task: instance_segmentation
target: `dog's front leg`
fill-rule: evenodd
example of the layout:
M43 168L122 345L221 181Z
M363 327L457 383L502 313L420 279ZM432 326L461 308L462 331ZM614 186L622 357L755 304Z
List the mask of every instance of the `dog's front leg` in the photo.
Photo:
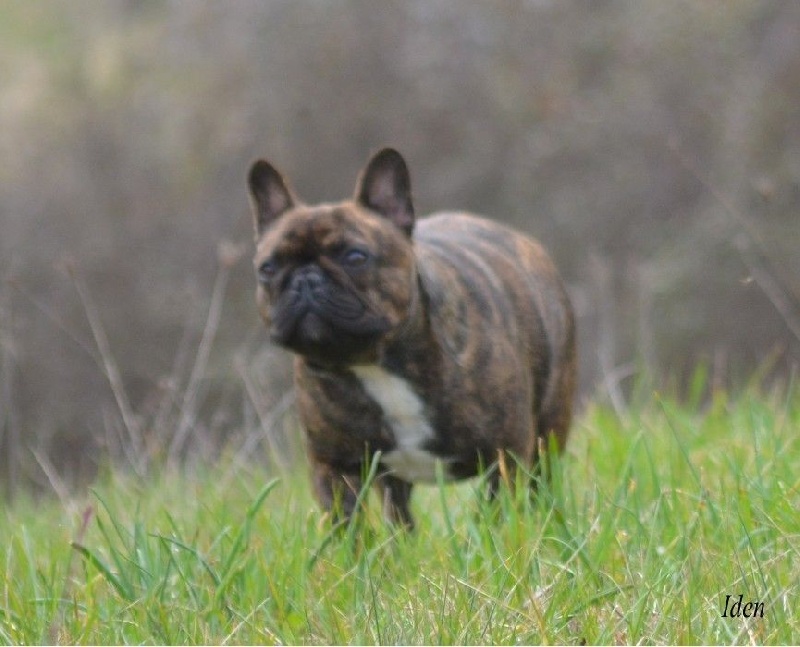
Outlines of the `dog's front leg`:
M409 503L412 488L412 484L389 474L383 474L376 481L376 485L381 495L384 517L389 523L402 526L408 530L414 530L414 521L409 509Z
M355 512L358 496L362 486L362 480L360 476L348 474L344 474L329 464L312 459L312 481L314 493L322 509L330 514L332 521L336 524L349 522Z

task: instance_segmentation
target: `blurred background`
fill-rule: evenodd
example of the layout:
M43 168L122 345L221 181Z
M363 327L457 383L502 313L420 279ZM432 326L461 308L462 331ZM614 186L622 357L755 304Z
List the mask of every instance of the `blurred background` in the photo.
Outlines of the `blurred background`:
M582 402L602 400L623 409L632 389L671 385L680 390L738 387L750 380L792 380L800 359L800 7L796 0L404 0L291 0L218 2L5 0L0 11L0 483L8 494L26 485L63 491L89 478L110 458L143 473L156 462L210 459L227 450L242 458L267 453L292 461L292 403L287 356L269 346L253 302L252 231L244 178L251 160L265 155L283 170L308 202L347 197L369 153L386 144L400 148L409 163L418 214L457 207L506 221L542 239L561 270L578 313Z

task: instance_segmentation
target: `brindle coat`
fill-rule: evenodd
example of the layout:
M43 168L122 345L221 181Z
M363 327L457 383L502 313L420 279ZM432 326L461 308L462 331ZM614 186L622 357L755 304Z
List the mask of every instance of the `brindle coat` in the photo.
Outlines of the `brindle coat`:
M360 177L354 199L338 203L307 206L299 202L278 172L263 160L252 167L249 179L257 232L255 264L261 275L258 293L259 312L276 340L296 353L295 376L298 409L306 434L315 492L324 509L351 516L367 461L379 450L385 457L398 449L397 429L353 367L378 366L382 375L395 376L422 405L421 423L430 433L419 449L441 459L448 478L471 477L505 452L534 467L539 447L551 438L563 449L569 430L576 368L574 322L570 304L552 261L538 242L509 228L471 215L458 213L439 214L415 221L407 169L400 155L388 148L374 156ZM413 526L409 505L412 484L382 463L376 483L381 492L387 519ZM318 318L297 314L295 302L312 288L322 294ZM369 260L354 264L341 256L356 247ZM328 302L337 304L328 315ZM311 278L295 278L305 271Z

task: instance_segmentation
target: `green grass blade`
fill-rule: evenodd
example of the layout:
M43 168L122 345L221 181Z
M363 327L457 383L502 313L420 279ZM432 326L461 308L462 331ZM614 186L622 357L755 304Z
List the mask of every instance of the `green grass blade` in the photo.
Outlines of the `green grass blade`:
M113 587L123 599L129 602L133 601L133 593L113 571L99 558L90 550L83 546L76 543L70 545L88 562L104 576L104 577Z

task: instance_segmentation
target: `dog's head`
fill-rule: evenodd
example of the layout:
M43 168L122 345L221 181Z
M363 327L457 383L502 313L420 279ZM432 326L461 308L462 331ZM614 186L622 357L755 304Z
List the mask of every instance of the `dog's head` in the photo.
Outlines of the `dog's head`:
M267 161L259 160L250 169L248 181L256 232L256 250L254 262L258 280L257 298L260 312L275 342L320 365L346 365L375 361L381 344L408 316L416 285L416 270L411 240L414 218L408 170L402 156L392 149L383 149L371 158L359 177L353 199L340 202L306 206L299 200L281 174Z

